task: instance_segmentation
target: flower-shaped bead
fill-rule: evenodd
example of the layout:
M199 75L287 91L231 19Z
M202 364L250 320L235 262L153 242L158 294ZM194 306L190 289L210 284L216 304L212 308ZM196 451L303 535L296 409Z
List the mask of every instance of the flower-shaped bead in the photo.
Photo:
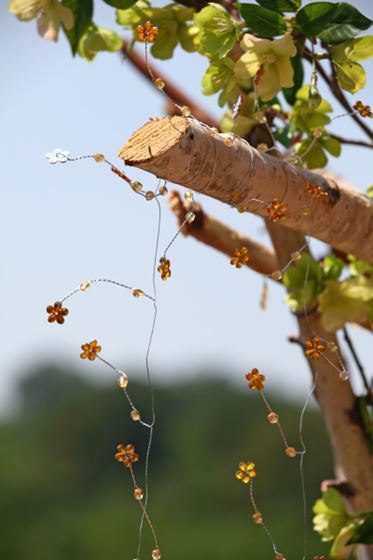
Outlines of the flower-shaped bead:
M117 452L115 455L115 459L119 462L123 463L123 466L130 468L135 461L136 463L139 459L139 455L135 451L134 445L130 444L125 445L120 443L117 447Z
M249 483L251 479L255 477L256 476L255 463L250 461L246 462L240 462L238 466L238 470L236 471L235 476L238 480L240 480L245 484Z
M142 25L138 25L136 28L136 32L138 40L145 42L154 42L159 32L159 28L153 25L151 21L147 21Z
M230 264L235 266L236 268L240 269L245 264L249 261L248 249L245 247L240 248L242 249L235 249L233 253L233 257L231 259Z
M47 313L49 314L48 321L49 322L51 323L56 322L59 324L63 324L65 321L65 316L67 316L69 312L67 308L63 307L61 302L57 301L53 305L49 305L46 309Z
M170 261L164 257L162 257L159 262L160 262L158 269L157 269L161 276L162 280L167 280L171 275L170 265Z
M328 197L328 192L324 191L319 185L312 184L308 184L306 187L307 192L311 195L317 198L326 200Z
M284 203L281 203L278 199L274 198L271 203L267 205L266 210L268 217L272 222L284 221L287 217L288 205Z
M325 350L326 346L324 343L322 343L319 337L314 337L310 340L305 342L305 355L309 358L310 358L314 360L318 360L320 358L321 354Z
M373 112L371 111L371 107L368 105L364 105L361 101L357 101L353 107L360 115L362 117L364 117L373 118Z
M257 390L261 391L264 387L265 375L264 375L260 373L259 372L257 368L253 368L250 372L245 375L246 379L250 382L249 383L248 385L251 390Z
M87 359L87 357L90 361L94 361L96 358L98 353L101 352L101 348L102 347L97 344L97 340L93 340L92 342L86 343L81 346L81 349L84 351L79 356L83 359Z
M56 148L53 152L49 153L46 153L45 156L50 164L63 163L67 162L68 161L69 155L69 151L63 150L60 148Z

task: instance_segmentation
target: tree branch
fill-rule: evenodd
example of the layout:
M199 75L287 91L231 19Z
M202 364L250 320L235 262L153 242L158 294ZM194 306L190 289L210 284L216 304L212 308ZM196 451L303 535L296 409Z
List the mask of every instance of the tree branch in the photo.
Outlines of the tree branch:
M371 143L366 141L353 139L348 139L340 136L336 134L333 133L329 135L338 141L343 144L344 144L359 146L373 149L373 143Z
M202 210L199 204L194 204L194 211L196 215L195 221L190 224L186 224L182 231L183 235L191 235L198 240L231 257L233 256L233 252L236 248L247 247L250 259L248 263L248 267L261 274L270 275L273 271L278 269L278 264L276 256L271 250L257 242L245 236L239 234L234 230L207 214ZM172 191L169 196L169 204L170 208L178 218L179 226L185 221L185 215L190 209L190 203L183 201L177 191Z
M373 206L367 198L331 180L303 169L299 169L252 148L248 143L236 138L232 146L225 145L223 137L212 132L196 120L182 117L167 117L151 121L135 132L118 153L126 164L135 166L150 172L159 177L182 185L237 207L262 216L267 217L266 205L252 199L270 203L275 197L288 205L288 217L281 224L286 227L317 238L342 251L353 254L373 264ZM308 184L316 185L329 194L327 203L307 193ZM309 210L307 216L302 212L306 206Z

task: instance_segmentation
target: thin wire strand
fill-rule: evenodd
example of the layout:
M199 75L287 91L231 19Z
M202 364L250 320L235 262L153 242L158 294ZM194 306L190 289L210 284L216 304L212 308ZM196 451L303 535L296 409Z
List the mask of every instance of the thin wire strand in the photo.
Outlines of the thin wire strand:
M259 512L260 513L258 509L254 498L253 491L253 486L254 484L253 479L250 479L249 486L249 495L251 503L255 513ZM262 522L261 525L269 538L274 552L275 552L276 555L278 552L274 539L270 531L264 522Z

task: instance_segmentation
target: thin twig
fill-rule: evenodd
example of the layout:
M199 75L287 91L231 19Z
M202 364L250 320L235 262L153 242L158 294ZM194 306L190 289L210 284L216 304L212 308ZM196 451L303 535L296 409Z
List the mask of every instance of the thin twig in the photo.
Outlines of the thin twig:
M333 133L334 134L330 134L330 136L338 141L343 144L346 144L360 146L373 149L373 143L368 142L363 140L349 139L345 138Z
M364 385L366 389L369 400L373 403L373 397L371 388L366 375L364 367L361 362L351 338L350 337L346 327L343 327L344 338L349 348L361 377Z

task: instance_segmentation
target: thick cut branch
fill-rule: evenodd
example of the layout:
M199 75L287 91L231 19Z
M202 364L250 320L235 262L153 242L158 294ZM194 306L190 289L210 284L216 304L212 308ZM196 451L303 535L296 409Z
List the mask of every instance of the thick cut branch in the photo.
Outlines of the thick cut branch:
M346 253L351 253L373 264L373 205L366 197L331 180L305 170L297 168L254 149L244 141L236 138L232 146L226 146L222 135L214 134L196 120L182 117L168 117L151 121L134 133L129 140L121 149L119 154L127 165L133 165L148 171L159 177L182 185L227 203L262 216L266 216L265 204L253 201L253 198L269 203L275 197L288 204L289 215L281 224L291 229L313 236ZM306 187L310 184L317 185L329 194L326 202L310 195ZM304 206L309 209L308 215L303 215Z
M199 205L195 205L194 212L196 215L194 222L185 225L182 231L184 235L191 235L200 241L231 257L235 249L240 248L244 246L248 248L250 259L247 265L253 270L262 274L269 275L274 271L278 269L278 264L277 259L273 251L261 244L239 233L202 211ZM169 205L172 211L177 215L180 226L184 222L186 213L190 208L188 209L177 192L173 191L169 197Z

